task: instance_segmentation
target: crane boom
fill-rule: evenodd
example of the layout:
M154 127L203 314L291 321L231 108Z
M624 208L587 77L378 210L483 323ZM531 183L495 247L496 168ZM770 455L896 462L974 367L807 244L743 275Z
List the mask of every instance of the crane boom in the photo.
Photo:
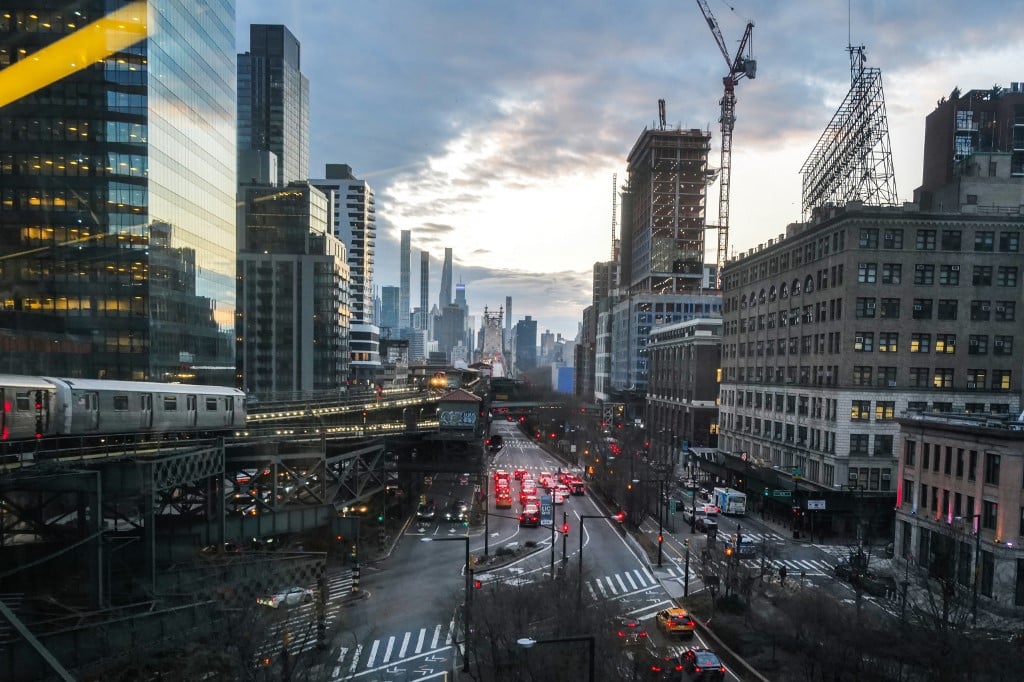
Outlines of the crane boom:
M717 21L706 0L697 0L698 5L726 62L729 72L723 79L724 93L720 101L721 111L720 117L721 131L720 189L719 206L718 242L716 268L717 286L721 289L721 271L728 256L729 200L731 177L731 155L733 131L735 120L735 86L743 77L756 78L756 61L751 57L753 21L748 21L735 56L731 58Z

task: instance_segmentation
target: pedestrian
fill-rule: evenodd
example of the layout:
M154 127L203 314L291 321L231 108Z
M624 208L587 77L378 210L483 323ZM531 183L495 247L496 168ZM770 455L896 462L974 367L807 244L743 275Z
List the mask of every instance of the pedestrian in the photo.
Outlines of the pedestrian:
M785 584L785 580L787 573L786 567L784 565L780 565L779 570L780 582L781 586Z

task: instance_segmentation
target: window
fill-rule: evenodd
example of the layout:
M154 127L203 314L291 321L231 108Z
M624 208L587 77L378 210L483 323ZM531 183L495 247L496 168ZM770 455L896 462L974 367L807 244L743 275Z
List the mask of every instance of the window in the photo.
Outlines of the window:
M984 483L992 485L999 485L1000 455L993 453L985 453L984 478Z
M950 368L936 368L933 377L933 388L940 389L951 389L953 385L954 370Z
M907 411L912 412L923 412L927 411L927 401L908 401Z
M995 530L996 526L996 522L998 505L995 501L983 500L982 505L982 527L986 529Z
M852 370L852 384L855 386L870 386L871 384L873 373L873 368L870 366L854 366Z
M936 334L935 349L935 353L942 353L951 354L955 353L956 339L956 334Z
M923 368L913 367L909 369L910 383L910 387L920 388L924 388L929 386L930 373L928 368Z
M938 302L937 315L937 319L942 320L957 320L957 310L958 302L954 299L939 299Z
M943 230L941 234L941 249L949 251L957 251L961 250L962 234L960 230Z
M874 441L873 456L893 457L893 447L894 437L891 435L876 435Z
M1015 301L996 301L995 308L995 315L994 319L997 321L1013 321L1015 318Z
M947 446L945 449L944 468L944 474L947 476L951 475L952 465L953 451L952 447Z
M858 421L870 421L871 405L871 401L866 401L854 400L851 404L851 420Z
M916 441L910 440L906 440L904 443L904 458L905 466L912 469L915 465L916 453Z
M859 234L858 246L861 248L878 248L879 232L878 228L861 228Z
M164 395L163 400L163 407L164 411L177 411L177 396Z
M901 277L902 265L897 263L884 263L882 269L882 283L887 284L901 284Z
M1018 252L1019 248L1019 232L1007 232L1000 232L999 245L999 250L1002 252Z
M880 332L879 335L878 352L898 352L898 333L894 332Z
M900 315L900 298L882 298L881 301L880 317L894 319L898 319Z
M936 246L936 230L932 229L918 229L916 233L916 250L935 250Z
M876 310L876 298L858 297L856 300L855 317L860 318L874 318Z
M1005 287L1017 287L1018 278L1017 275L1018 271L1017 267L1001 266L997 268L996 279L996 286Z
M992 274L993 270L992 266L976 266L973 267L972 280L972 285L977 286L990 286L992 283Z
M903 249L903 229L894 229L892 230L885 230L883 236L883 248L888 249Z
M959 286L960 265L940 265L939 276L939 282L940 286Z
M969 338L969 342L968 353L972 355L985 355L988 351L988 335L976 335L972 334Z
M994 337L993 350L993 355L1013 355L1013 336L1003 335L997 335ZM987 342L987 337L984 337Z
M858 283L876 283L877 275L877 263L858 263Z
M934 284L934 265L922 263L915 264L913 284L918 285L930 285Z
M977 450L969 450L968 473L968 481L976 481L976 473L978 454ZM968 513L973 513L974 507L973 502L973 498L968 498Z
M874 342L874 336L873 332L856 332L854 339L854 350L860 352L873 352Z
M971 303L971 321L989 321L991 314L991 305L990 301L974 300Z
M895 401L877 401L875 407L875 421L892 421L895 417ZM890 445L890 453L891 451L891 443ZM877 441L878 436L876 436Z
M957 478L962 479L964 474L964 448L958 448L956 452L956 472L955 474ZM957 506L959 507L959 503Z
M922 469L925 470L929 469L930 465L930 458L931 448L930 443L925 442L923 443L922 462Z
M990 231L979 231L975 233L974 246L974 250L980 252L992 252L994 249L994 232Z
M969 390L982 390L986 388L987 374L986 369L967 369L967 381L966 388Z
M113 409L116 411L127 411L129 408L129 400L128 396L124 395L114 395L113 398Z
M849 450L851 455L868 455L869 438L868 434L850 434L850 446Z
M205 407L206 411L217 411L218 407L218 401L216 397L205 397Z
M915 333L911 335L910 350L911 353L929 353L930 351L931 335L926 333Z
M1012 379L1012 370L1000 370L996 369L992 371L992 383L991 388L994 390L1008 391L1011 389Z
M895 387L897 382L897 367L878 366L877 371L877 385L880 387Z
M918 299L913 299L912 318L915 319L932 319L932 299Z

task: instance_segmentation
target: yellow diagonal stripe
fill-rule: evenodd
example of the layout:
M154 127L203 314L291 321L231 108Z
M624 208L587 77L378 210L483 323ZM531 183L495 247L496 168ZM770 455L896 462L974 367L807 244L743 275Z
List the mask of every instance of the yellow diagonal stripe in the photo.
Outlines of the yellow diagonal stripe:
M147 2L139 1L127 5L69 35L39 51L29 55L0 72L0 106L4 106L61 79L134 44L147 37Z

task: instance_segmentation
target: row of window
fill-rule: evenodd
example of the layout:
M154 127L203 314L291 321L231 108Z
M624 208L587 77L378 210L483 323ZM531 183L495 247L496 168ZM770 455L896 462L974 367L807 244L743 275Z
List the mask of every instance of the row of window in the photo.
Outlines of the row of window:
M933 335L929 333L910 333L909 353L929 354L934 347L935 354L955 354L957 346L957 334L937 333ZM877 332L877 351L895 353L899 351L899 332ZM992 355L1013 355L1014 337L1009 335L993 335L992 340ZM873 352L876 348L874 332L856 331L854 338L854 352ZM989 336L970 334L968 338L968 355L986 355L989 351Z
M905 502L909 502L920 511L925 512L931 510L937 519L941 517L971 519L975 514L975 497L922 483L919 488L919 494L915 501L914 494L914 481L910 479L903 479L903 498ZM996 530L997 525L998 503L992 500L982 500L982 512L979 517L981 527L985 529Z
M917 229L914 234L914 250L929 251L939 250L946 251L962 251L964 246L963 231L956 229ZM860 228L857 247L872 249L879 248L897 250L904 248L904 229ZM979 230L974 233L973 252L995 252L997 233L992 230ZM998 251L1003 252L1015 253L1019 251L1020 231L999 231L998 236Z
M938 272L938 283L943 286L959 286L962 272L960 264L943 264L937 265L925 263L914 264L913 281L914 285L933 285L936 281L936 272ZM977 265L972 268L971 286L989 286L1016 287L1018 282L1018 268L1014 266L1001 266ZM858 283L865 284L902 284L902 263L882 263L880 269L878 263L864 262L858 264Z

